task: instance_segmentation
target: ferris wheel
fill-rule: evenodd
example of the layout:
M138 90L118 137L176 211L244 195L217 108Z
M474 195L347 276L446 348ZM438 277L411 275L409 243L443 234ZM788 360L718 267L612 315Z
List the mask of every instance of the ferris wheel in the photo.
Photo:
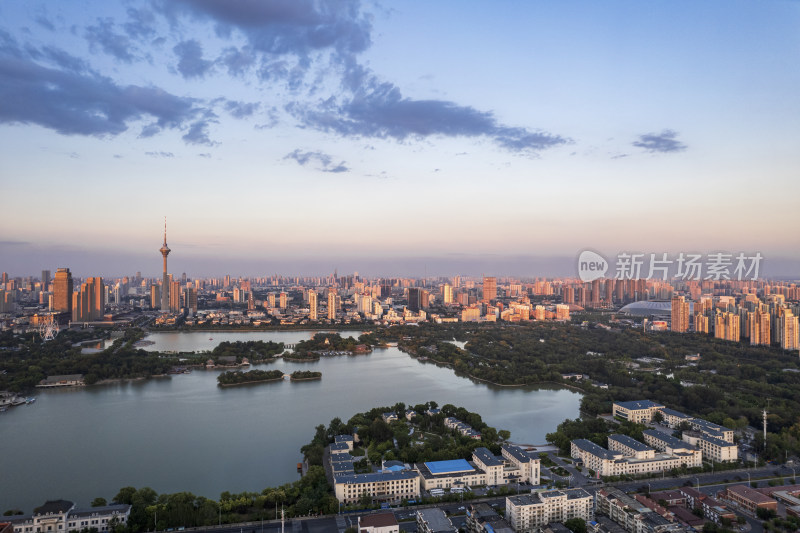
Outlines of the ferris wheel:
M44 343L45 342L52 340L56 337L59 331L58 325L55 321L53 315L49 315L40 321L38 328L38 331Z

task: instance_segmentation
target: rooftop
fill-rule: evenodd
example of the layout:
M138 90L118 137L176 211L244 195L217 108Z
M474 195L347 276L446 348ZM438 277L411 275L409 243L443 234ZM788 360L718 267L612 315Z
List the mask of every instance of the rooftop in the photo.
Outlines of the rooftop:
M335 482L338 483L356 484L365 483L412 479L419 476L417 472L406 470L401 471L390 471L373 473L357 474L350 474L335 476Z
M505 450L513 457L517 460L522 462L526 462L532 460L532 457L520 448L512 445L504 444L501 449Z
M601 458L609 460L613 460L621 458L622 454L619 452L610 451L586 439L576 439L571 442L581 450Z
M682 412L668 408L664 407L666 408L661 409L662 414L681 418L689 419L694 418Z
M464 459L457 459L455 460L437 461L425 462L424 464L431 473L435 475L454 473L472 472L476 470Z
M649 446L636 440L629 436L620 434L613 434L608 437L609 443L612 441L615 441L636 451L649 451L654 450Z
M700 439L718 446L721 447L735 447L738 446L734 443L728 442L720 438L704 434L699 437Z
M774 501L773 499L759 491L748 487L744 485L735 485L727 487L728 491L736 494L741 497L749 500L757 505L763 503L769 503Z
M127 504L116 504L104 506L94 507L87 509L73 510L69 516L86 517L99 514L126 513L131 509L131 506Z
M398 522L393 513L389 512L390 513L381 513L363 516L359 520L359 527L382 527L397 526Z
M647 435L659 440L664 443L669 447L675 449L681 449L696 450L696 447L669 434L661 432L657 430L644 430L642 434Z
M41 506L34 509L34 515L41 515L52 514L65 513L74 507L74 503L66 500L53 500L47 502Z
M453 532L455 530L452 524L445 514L444 511L438 508L431 508L427 509L420 509L417 512L421 520L427 524L429 531L436 533L441 532Z
M583 489L579 488L572 489L552 490L507 497L507 501L517 506L523 505L538 505L551 498L564 497L568 500L591 498L591 495Z
M496 457L491 451L484 447L480 447L473 450L474 456L479 460L486 466L502 466L503 462Z
M650 400L637 400L639 401L614 402L614 404L624 408L628 410L642 410L654 408L663 408L664 406Z

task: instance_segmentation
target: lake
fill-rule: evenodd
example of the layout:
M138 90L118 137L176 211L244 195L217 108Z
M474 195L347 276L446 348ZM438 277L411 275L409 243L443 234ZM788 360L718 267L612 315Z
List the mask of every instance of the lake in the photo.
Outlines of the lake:
M255 368L283 370L286 374L299 369L322 371L322 380L292 383L288 381L220 389L215 380L220 371L194 370L192 374L82 388L38 391L37 402L0 414L0 511L17 507L28 513L49 499L67 499L85 507L98 495L111 500L122 486L151 487L160 493L186 491L218 500L221 492L259 491L297 479L296 463L302 460L299 448L311 440L316 424L327 424L334 416L346 421L354 414L379 406L391 406L400 401L412 405L432 400L441 405L450 403L481 414L486 424L511 431L513 442L541 444L563 419L578 417L580 394L566 389L513 388L489 386L454 374L450 369L416 361L396 348L385 348L368 355L326 358L312 364L279 360ZM290 343L312 336L310 331L157 333L147 337L156 343L146 348L175 351L208 350L222 340L272 340Z

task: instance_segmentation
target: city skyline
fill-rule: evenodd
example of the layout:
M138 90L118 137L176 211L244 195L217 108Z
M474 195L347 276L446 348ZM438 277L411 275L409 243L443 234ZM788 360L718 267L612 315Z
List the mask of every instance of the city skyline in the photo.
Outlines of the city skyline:
M651 5L573 3L500 6L412 2L399 7L371 2L86 2L84 8L16 0L0 5L0 145L5 202L0 214L1 269L20 276L68 266L76 276L123 276L135 271L157 275L152 246L164 213L170 218L171 270L196 276L289 274L312 275L357 270L368 275L574 275L576 254L589 247L613 256L619 249L650 253L696 251L762 252L765 276L797 278L800 272L800 245L793 216L799 191L798 69L800 5L786 1Z

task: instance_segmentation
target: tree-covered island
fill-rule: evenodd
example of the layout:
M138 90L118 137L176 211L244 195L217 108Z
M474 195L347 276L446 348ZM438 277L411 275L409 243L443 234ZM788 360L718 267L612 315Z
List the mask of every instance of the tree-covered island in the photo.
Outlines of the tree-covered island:
M230 371L224 372L218 375L217 380L219 386L224 387L278 381L284 380L284 375L282 371L278 370L251 370L246 372L234 371Z

